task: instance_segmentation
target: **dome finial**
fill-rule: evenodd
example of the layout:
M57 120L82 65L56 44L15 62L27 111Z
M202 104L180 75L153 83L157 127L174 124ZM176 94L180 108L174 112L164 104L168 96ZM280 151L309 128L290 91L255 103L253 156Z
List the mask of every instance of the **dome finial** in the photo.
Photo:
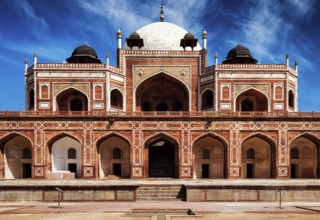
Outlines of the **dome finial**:
M163 3L161 4L160 17L160 21L163 22L164 20L164 14L163 7Z

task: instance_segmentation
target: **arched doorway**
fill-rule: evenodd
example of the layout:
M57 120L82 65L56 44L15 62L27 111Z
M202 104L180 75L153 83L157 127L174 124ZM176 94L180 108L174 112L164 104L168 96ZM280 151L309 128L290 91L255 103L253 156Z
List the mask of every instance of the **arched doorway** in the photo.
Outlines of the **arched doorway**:
M241 154L242 178L276 178L276 148L274 142L262 135L258 134L245 140L242 144L241 149Z
M266 96L261 92L260 92L257 90L253 89L249 89L249 90L242 92L236 99L236 111L268 111L268 100Z
M57 111L88 111L88 99L86 95L80 91L76 89L72 88L68 88L70 89L65 90L57 95L56 99L57 107Z
M100 141L99 141L97 145L98 149L97 150L99 158L99 178L104 178L110 175L114 175L123 178L130 178L130 145L126 140L121 137L116 135L112 135L104 138Z
M316 178L320 177L318 169L319 169L319 145L320 141L316 138L312 136L305 135L297 138L291 142L290 147L290 177L294 179L295 178Z
M225 143L220 139L210 135L206 136L202 137L195 142L193 147L194 155L194 169L196 178L227 178L227 147Z
M136 98L136 109L142 111L189 111L189 94L188 90L185 85L181 82L173 77L167 74L163 73L159 73L151 77L140 84L137 89L135 94Z
M179 161L178 148L178 144L175 140L171 138L166 136L160 135L146 142L146 155L147 163L146 172L148 177L152 177L163 178L167 177L170 178L179 178Z
M2 167L3 167L1 176L5 179L32 178L32 146L29 140L22 136L17 134L13 134L8 136L0 141L1 156L3 162Z
M65 178L81 178L82 174L81 173L82 159L81 154L82 156L82 147L81 143L77 140L71 137L66 135L62 135L53 139L48 145L49 149L50 172L52 173L52 178L58 178L56 179Z

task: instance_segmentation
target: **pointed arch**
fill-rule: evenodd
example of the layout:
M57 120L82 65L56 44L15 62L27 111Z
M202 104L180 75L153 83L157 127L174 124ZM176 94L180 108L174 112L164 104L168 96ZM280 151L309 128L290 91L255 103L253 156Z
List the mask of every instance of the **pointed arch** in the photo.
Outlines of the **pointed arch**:
M295 109L295 95L292 89L291 88L288 92L288 104L289 108L294 109Z
M86 93L80 89L76 87L72 86L68 86L70 87L65 88L60 91L55 95L54 100L53 110L56 111L56 110L61 111L89 111L90 109L90 99Z
M179 143L177 139L168 134L162 132L153 135L147 138L147 139L144 143L144 169L146 177L165 177L178 178L179 176L180 157L179 156Z
M237 111L270 111L270 99L268 95L265 92L258 89L254 87L250 87L246 89L237 94L234 100L234 110Z
M35 105L35 92L33 88L31 88L30 90L29 88L28 95L28 109L30 110L34 109Z
M129 178L130 174L131 148L130 141L126 138L117 133L113 132L100 137L96 142L97 156L97 161L98 173L99 178L103 178L109 175L113 175L118 176L122 178Z
M242 178L276 178L276 164L277 160L276 147L276 143L273 138L267 135L260 132L255 132L257 133L251 134L244 138L241 142L241 154ZM250 149L254 150L255 154L254 158L247 158L247 154Z
M123 109L123 94L120 90L116 88L117 89L112 89L110 92L110 104L111 108L122 109Z
M142 80L133 90L133 99L134 109L138 110L143 111L143 105L148 102L150 104L147 110L150 109L155 110L157 105L161 103L167 105L169 111L188 111L191 107L191 94L189 90L189 86L183 81L177 77L173 75L163 71L162 72L158 72L151 75ZM182 104L178 107L177 103Z
M30 138L18 132L12 132L2 136L0 139L0 178L10 179L21 178L32 178L32 152L33 146L32 142ZM28 155L25 154L28 149Z
M192 146L194 170L196 178L228 178L228 173L227 169L228 165L228 145L226 140L222 137L213 133L205 134L200 136L193 141ZM204 154L210 152L210 157L202 155Z
M48 168L47 177L52 178L80 178L82 175L82 165L83 145L82 141L77 137L67 132L60 132L53 135L47 140L45 144L46 148L46 153L45 162ZM68 151L72 148L75 150L76 156L75 158L69 158Z
M208 88L204 90L201 94L201 110L212 109L214 108L214 91L211 89Z
M320 163L320 140L317 136L313 134L308 132L303 133L298 135L292 139L289 143L290 173L290 178L320 178L320 169L319 171Z

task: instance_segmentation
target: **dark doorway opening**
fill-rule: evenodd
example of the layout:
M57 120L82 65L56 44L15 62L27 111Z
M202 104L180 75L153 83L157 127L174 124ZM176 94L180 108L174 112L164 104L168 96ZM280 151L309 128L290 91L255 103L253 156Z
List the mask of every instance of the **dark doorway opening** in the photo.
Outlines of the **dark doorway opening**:
M244 99L246 100L242 101L241 106L241 111L254 111L254 105L253 101L249 99Z
M254 178L254 164L247 164L247 178Z
M202 178L209 178L209 164L202 164Z
M168 105L164 103L161 103L156 106L156 111L168 111L169 109Z
M73 173L75 173L75 178L77 178L77 164L73 163L69 163L68 166L68 170Z
M291 178L298 178L298 164L291 164Z
M173 178L177 176L176 168L175 145L165 140L160 139L152 143L149 147L149 170L148 168L149 177L169 177Z
M23 176L22 174L23 178L31 178L32 176L32 168L31 164L23 164Z
M121 176L121 164L113 164L113 175L117 176Z
M70 103L70 110L73 111L83 111L83 104L82 100L78 98L74 98Z

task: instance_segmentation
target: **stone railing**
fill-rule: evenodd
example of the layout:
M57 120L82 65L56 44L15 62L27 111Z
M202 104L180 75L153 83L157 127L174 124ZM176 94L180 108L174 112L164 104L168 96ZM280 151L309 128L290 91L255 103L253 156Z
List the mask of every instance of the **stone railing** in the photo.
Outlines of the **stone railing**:
M0 118L25 118L58 117L72 117L76 118L80 117L92 117L121 118L320 118L320 112L226 112L204 111L193 112L181 111L169 112L171 111L161 112L157 111L143 112L125 112L121 111L115 112L93 111L86 112L84 111L70 111L60 112L38 111L0 111Z
M154 56L159 55L165 55L174 56L176 55L181 56L186 55L191 56L191 55L195 56L199 56L200 55L200 51L176 51L158 50L122 50L122 54L127 55L150 55Z
M32 69L75 69L91 69L108 70L113 72L120 73L121 72L120 68L109 65L104 64L100 63L37 63L35 66L33 65L29 67L28 72Z

